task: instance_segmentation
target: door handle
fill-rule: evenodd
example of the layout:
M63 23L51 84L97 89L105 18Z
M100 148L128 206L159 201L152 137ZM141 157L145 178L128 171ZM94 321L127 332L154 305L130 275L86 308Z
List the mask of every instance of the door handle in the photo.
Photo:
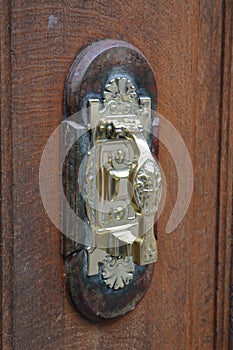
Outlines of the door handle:
M71 206L80 216L80 209L75 206L74 192L79 195L81 199L78 204L82 204L82 219L88 224L90 240L85 244L63 238L62 252L66 259L66 283L69 296L76 307L87 318L94 320L110 319L121 316L133 309L143 296L150 282L154 263L157 259L157 247L154 229L154 218L159 206L162 190L161 172L156 157L157 148L152 151L153 143L157 145L156 137L152 137L153 131L158 131L158 119L154 117L152 107L155 106L157 94L154 76L150 66L144 56L132 45L119 41L107 40L93 45L82 52L76 60L67 79L65 94L65 115L64 122L71 135L74 122L78 125L74 133L78 130L86 130L86 151L83 150L83 142L74 144L65 160L64 190ZM65 227L69 229L69 217L67 217ZM142 282L144 286L144 291L139 287ZM100 302L104 297L105 303Z
M96 192L99 193L99 202L97 205L96 215L98 215L104 205L111 209L104 213L108 215L107 222L103 222L102 215L99 221L92 224L96 235L95 248L104 250L109 254L113 256L132 256L132 261L140 265L152 263L157 260L157 249L153 226L154 216L157 211L159 202L161 197L161 176L159 166L151 153L147 142L143 134L144 130L140 120L125 117L123 121L119 121L120 116L116 115L115 119L109 121L103 118L97 126L96 137L96 157L101 157L104 151L113 156L107 158L106 163L100 164L100 168L97 173L96 186ZM120 147L122 140L127 140L131 146L133 155L132 159L124 159L124 150ZM89 276L93 275L98 273L98 266L96 260L96 250L94 262L91 258L92 254L90 252L88 271ZM128 182L124 187L125 191L123 196L118 192L122 182ZM98 262L101 262L103 254L100 251ZM125 218L126 214L125 211L130 212L130 217ZM113 211L110 203L114 204L115 209ZM126 78L116 78L118 82ZM121 206L122 201L125 201L125 205ZM115 221L109 216L116 217ZM125 226L131 226L126 229ZM102 149L98 152L99 147Z

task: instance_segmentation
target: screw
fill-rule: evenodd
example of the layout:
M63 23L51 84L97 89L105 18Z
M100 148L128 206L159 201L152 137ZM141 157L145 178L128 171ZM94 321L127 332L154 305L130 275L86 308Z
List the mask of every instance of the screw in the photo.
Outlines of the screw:
M115 157L114 157L116 162L119 164L122 164L125 158L125 152L121 149L119 150L117 150L116 154L115 152Z
M123 207L119 207L115 209L114 213L114 217L115 217L117 221L119 221L124 217L125 211Z
M112 137L112 132L113 130L112 125L108 124L110 125L107 125L106 129L106 133L107 137Z

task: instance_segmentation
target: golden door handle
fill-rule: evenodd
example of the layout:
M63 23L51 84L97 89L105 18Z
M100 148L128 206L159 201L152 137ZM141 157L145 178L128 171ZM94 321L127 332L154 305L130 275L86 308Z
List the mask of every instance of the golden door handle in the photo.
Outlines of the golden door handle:
M113 200L118 182L122 179L128 179L128 194L137 217L138 223L138 235L133 242L128 238L128 243L132 245L132 251L133 261L141 265L151 263L157 261L157 252L156 241L154 237L153 226L154 216L158 209L162 191L161 175L159 167L157 162L152 155L147 142L143 134L143 126L137 119L133 120L129 120L119 121L115 120L109 121L102 119L97 127L96 138L99 142L107 140L114 140L118 141L122 139L128 140L131 144L134 152L134 156L131 162L129 160L119 169L111 163L103 165L107 173L106 182L103 187L107 190L103 197ZM128 249L121 249L121 255L128 255ZM110 249L111 254L114 254L113 249Z
M66 257L65 270L65 278L68 294L76 308L87 318L95 321L109 319L121 316L134 309L145 293L150 283L154 266L153 262L157 260L156 233L157 227L153 223L162 192L161 175L156 158L158 154L158 138L159 120L154 112L157 102L157 90L155 78L151 66L141 52L129 43L115 40L103 40L86 47L77 57L71 68L66 82L64 98L64 138L61 143L64 147L65 159L63 170L63 182L65 197L61 205L65 211L61 221L62 230L66 237L62 237L62 254ZM68 145L72 145L67 154Z

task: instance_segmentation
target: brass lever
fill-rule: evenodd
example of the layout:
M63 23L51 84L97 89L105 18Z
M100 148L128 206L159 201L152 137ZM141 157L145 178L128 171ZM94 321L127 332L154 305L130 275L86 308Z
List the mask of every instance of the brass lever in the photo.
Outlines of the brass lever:
M103 166L107 174L105 188L109 190L108 194L108 199L113 199L114 195L116 196L116 190L119 184L120 179L127 179L128 183L127 188L131 199L131 203L135 211L138 221L138 228L139 236L133 240L128 237L128 241L126 245L122 245L126 248L121 247L121 255L127 256L132 254L134 263L142 265L157 261L157 249L156 242L153 231L153 225L154 215L158 209L158 204L161 197L161 177L159 167L156 161L151 154L148 144L143 135L143 127L139 120L132 119L122 121L112 120L113 121L101 120L97 128L96 138L99 142L103 142L108 139L113 140L124 138L130 141L134 152L134 157L131 163L127 162L130 167L115 169L109 164ZM116 253L114 246L106 250L112 255L119 255L119 249ZM130 254L128 245L132 245ZM106 193L103 197L107 197Z
M91 174L92 182L87 184L89 188L96 186L96 195L92 193L91 198L95 197L94 202L97 207L93 208L93 199L90 204L90 194L86 199L87 212L95 235L95 249L89 250L88 276L99 273L98 263L102 262L104 257L103 250L107 255L116 256L132 256L133 262L143 265L157 261L157 248L154 233L154 218L161 196L162 187L160 170L158 164L152 155L144 135L147 127L151 123L150 104L150 98L145 97L138 100L136 90L131 81L124 77L118 77L110 81L105 88L103 104L97 99L89 99L90 111L89 116L91 128L95 130L92 134L93 149L89 154L88 170ZM95 180L92 179L95 173Z

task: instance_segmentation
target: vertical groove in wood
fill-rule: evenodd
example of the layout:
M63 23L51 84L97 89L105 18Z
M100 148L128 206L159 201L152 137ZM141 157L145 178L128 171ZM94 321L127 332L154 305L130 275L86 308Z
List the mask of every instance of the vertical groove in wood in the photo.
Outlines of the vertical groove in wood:
M218 201L216 209L217 217L217 221L216 264L216 294L215 317L215 349L226 349L229 342L228 336L229 322L229 297L230 285L231 235L232 211L232 151L233 153L232 142L233 133L232 124L231 96L232 88L232 76L231 72L232 64L232 8L233 10L232 1L228 0L223 0L223 7L222 39L221 86L220 117L219 140L219 169L218 192Z
M199 34L199 26L200 6L200 2L195 0L192 2L193 8L193 21L192 25L193 25L192 33L193 37L192 54L192 72L194 72L191 77L192 81L193 89L193 96L194 96L192 100L193 116L194 121L192 129L192 142L193 156L194 158L196 147L196 140L197 126L195 120L196 115L198 115L198 105L195 100L198 93L197 75L198 69L198 56ZM192 287L191 279L193 268L193 264L192 249L189 248L189 252L190 256L188 270L189 280L188 293L189 305L189 309L188 326L186 331L187 347L192 349L195 336L193 334L193 319L192 314L195 307L194 303L194 299L195 291ZM192 229L194 229L195 221L194 215L190 221ZM195 208L193 197L190 206L193 213ZM191 248L193 245L193 240L191 237L190 242ZM193 157L192 160L193 163Z
M12 139L11 134L12 130L11 125L11 41L11 1L5 0L0 0L1 23L0 32L1 47L0 52L0 80L1 84L0 89L0 135L1 141L0 172L0 204L1 208L0 221L1 238L0 245L0 255L1 263L0 272L1 284L0 288L1 292L1 341L0 339L1 348L5 350L13 348L13 323L12 314L13 286L12 265L13 261L12 257L13 245L12 214L13 209L12 202Z
M215 322L214 318L215 294L216 243L217 245L215 233L217 227L216 214L218 179L218 141L220 120L219 116L220 96L221 57L222 1L215 1L212 5L208 2L194 1L195 15L193 33L194 38L192 67L193 77L193 118L195 122L194 129L193 162L195 179L192 206L193 218L190 227L191 234L189 271L190 284L189 288L190 312L188 343L188 349L209 349L214 347L214 338ZM201 209L202 204L205 209Z
M226 327L229 323L229 339L228 348L229 350L233 349L233 201L232 196L229 200L232 207L229 206L228 219L228 225L229 235L231 235L230 246L230 253L231 257L230 268L230 292L226 291L226 297L228 298L230 306L229 311L225 308L227 315L226 315L224 327L227 331ZM230 119L229 117L230 122L229 133L230 133L229 142L231 142L231 147L229 150L230 159L229 172L230 173L229 180L232 180L233 158L232 160L233 154L233 97L233 74L232 70L233 66L233 5L232 3L231 12L231 30L229 35L231 39L231 48L230 52L231 56L230 85L230 100L229 111ZM233 184L231 182L232 189L233 193Z

